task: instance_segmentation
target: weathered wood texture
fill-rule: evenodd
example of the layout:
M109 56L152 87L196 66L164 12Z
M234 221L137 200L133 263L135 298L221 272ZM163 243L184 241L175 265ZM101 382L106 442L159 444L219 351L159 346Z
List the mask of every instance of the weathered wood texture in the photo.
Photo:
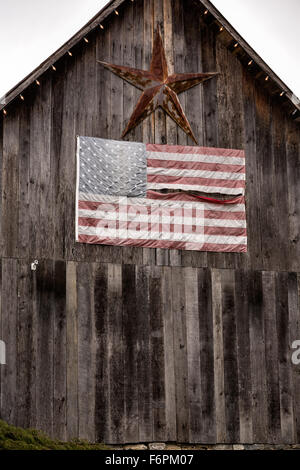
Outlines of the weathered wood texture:
M7 365L0 368L1 417L15 424L38 427L59 438L83 437L112 443L166 441L215 443L248 442L300 443L300 369L291 365L291 343L300 337L300 159L300 127L286 113L278 96L271 96L224 45L215 29L204 22L193 0L134 0L107 19L104 31L99 28L89 35L89 41L74 46L72 58L67 55L56 62L56 69L40 77L41 86L32 85L24 94L25 101L17 100L7 107L7 116L0 116L0 198L1 232L0 253L2 270L0 322L0 337L7 343ZM153 33L158 23L161 29L170 69L176 72L219 71L221 76L181 95L180 100L201 145L245 149L247 164L247 199L248 254L188 252L76 244L75 239L75 154L76 134L118 139L140 95L138 91L96 63L98 59L147 69L151 60ZM128 136L127 140L186 145L193 145L182 131L159 109ZM37 272L30 271L30 262L39 259Z
M121 8L118 17L114 14L107 20L105 30L98 29L89 36L89 43L82 42L74 49L72 57L66 56L56 64L57 71L46 73L40 78L41 86L33 86L25 94L25 101L17 100L8 109L8 115L3 118L2 199L2 233L1 256L21 258L31 257L80 261L122 262L132 264L176 265L202 267L296 270L300 270L300 255L299 174L300 162L299 145L300 141L299 124L292 121L281 107L280 98L270 96L224 45L211 27L202 22L196 6L191 0L154 0L148 1L136 0ZM96 58L135 67L148 67L151 59L153 31L158 22L161 26L170 69L180 72L207 71L220 71L219 77L182 94L180 99L201 144L229 148L245 148L247 164L247 213L249 250L248 254L186 252L84 245L76 244L74 240L75 208L75 137L79 134L118 139L140 94L137 90L96 63ZM131 140L194 145L162 111L158 111L126 137Z
M1 369L1 418L25 426L33 425L60 438L78 437L115 443L154 441L170 441L210 443L299 443L300 397L299 368L291 363L291 343L299 338L300 290L300 274L282 272L127 265L42 261L34 273L27 263L5 258L2 264L2 339L7 343L7 365Z

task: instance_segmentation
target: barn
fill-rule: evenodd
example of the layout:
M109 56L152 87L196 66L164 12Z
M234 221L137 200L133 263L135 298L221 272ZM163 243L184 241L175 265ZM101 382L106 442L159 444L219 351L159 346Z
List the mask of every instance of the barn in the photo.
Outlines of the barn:
M6 344L6 365L0 365L0 417L12 424L40 429L59 439L81 438L113 444L159 442L223 444L300 444L300 366L292 363L293 342L300 339L300 102L208 0L113 0L63 46L0 100L1 218L1 292L0 337ZM247 249L239 252L83 243L76 241L76 136L173 146L233 149L245 152ZM180 103L198 144L160 107L154 109L122 138L122 132L130 120L142 92L96 61L138 69L149 70L157 30L161 37L170 74L219 73L215 77L180 94Z

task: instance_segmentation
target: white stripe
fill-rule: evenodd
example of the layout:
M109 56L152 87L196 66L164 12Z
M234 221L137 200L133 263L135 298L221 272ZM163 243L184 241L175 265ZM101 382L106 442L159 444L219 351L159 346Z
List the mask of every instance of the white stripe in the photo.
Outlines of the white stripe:
M112 206L110 210L104 211L98 210L96 211L79 209L79 217L106 220L118 220L122 222L126 221L130 222L139 223L141 222L146 223L180 224L187 225L207 226L216 227L246 228L246 220L216 219L203 218L203 211L198 211L202 213L202 217L185 217L183 212L182 217L178 216L173 216L149 214L143 214L139 212L128 214L123 212L117 213Z
M147 155L148 159L178 161L189 162L218 163L222 164L245 165L245 158L243 157L213 156L215 155L188 154L174 153L155 152L151 152L147 151Z
M96 236L100 238L112 238L131 239L154 240L165 240L196 243L225 244L233 245L238 244L247 245L247 237L210 235L169 232L163 232L141 231L121 229L115 229L112 223L111 228L95 227L87 227L79 226L79 234L83 235Z
M189 209L199 209L199 207L204 206L202 210L233 212L245 212L245 204L223 204L209 203L199 200L199 202L192 202L176 200L160 200L144 198L131 198L98 194L80 192L79 197L81 201L94 202L123 205L142 206L154 206L166 208L170 207L170 208L174 209L183 207Z
M245 173L223 172L200 170L178 169L163 168L147 167L147 174L150 175L176 176L181 177L197 177L211 179L238 180L245 180Z
M208 193L214 193L234 195L244 195L244 188L228 188L221 186L202 186L194 184L193 185L189 185L177 183L153 183L147 182L147 190L170 189L177 189L186 190L186 191L190 190Z

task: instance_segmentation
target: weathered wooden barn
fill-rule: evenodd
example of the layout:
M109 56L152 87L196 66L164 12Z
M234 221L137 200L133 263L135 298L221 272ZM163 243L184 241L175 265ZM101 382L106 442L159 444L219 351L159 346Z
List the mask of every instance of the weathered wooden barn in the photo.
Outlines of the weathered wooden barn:
M25 427L35 427L62 439L77 437L117 444L159 441L210 443L300 443L300 366L291 364L292 342L300 338L300 102L207 0L116 0L111 2L74 37L1 100L0 137L1 179L1 294L0 337L6 344L6 365L0 366L0 417L11 423ZM246 152L246 194L248 241L248 253L221 253L79 244L75 242L75 148L77 135L119 139L141 92L97 64L97 59L148 70L152 52L153 34L158 23L161 31L170 68L176 72L219 71L218 78L183 93L179 98L201 146L242 149ZM193 145L184 132L160 109L129 133L127 139L138 142ZM34 260L39 261L35 271L30 266Z

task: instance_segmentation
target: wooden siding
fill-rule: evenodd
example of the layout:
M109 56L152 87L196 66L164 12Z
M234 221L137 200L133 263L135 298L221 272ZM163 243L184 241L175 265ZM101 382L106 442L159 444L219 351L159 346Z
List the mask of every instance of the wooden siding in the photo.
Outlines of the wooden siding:
M300 141L299 124L293 122L282 108L279 96L270 96L222 43L211 27L203 22L193 0L135 0L105 21L105 31L98 29L89 35L89 43L83 42L74 47L72 58L68 54L56 63L57 71L46 72L40 79L41 86L34 85L24 92L25 101L16 100L7 107L7 117L0 116L0 203L1 225L0 257L2 262L0 337L7 344L7 365L0 368L1 417L15 424L40 428L61 439L79 437L111 443L165 441L216 443L300 443L300 368L291 364L291 343L300 337ZM170 68L177 72L220 71L220 77L181 95L180 100L201 145L245 149L247 162L247 184L246 195L249 250L247 254L197 252L76 244L75 239L75 154L76 134L118 139L138 99L139 91L95 63L98 59L147 69L151 60L153 31L158 22L161 26ZM128 136L128 140L169 144L192 145L185 134L162 111L158 110ZM30 262L40 260L36 271L31 271Z
M226 49L210 27L202 23L195 6L191 1L167 0L138 0L127 4L118 17L113 15L103 32L99 27L89 40L76 48L72 57L66 56L57 63L57 72L50 72L42 77L40 87L34 85L25 95L25 102L17 101L9 107L7 116L3 120L3 142L1 154L2 170L2 235L1 252L3 257L59 259L81 261L119 262L137 264L175 265L201 267L300 270L299 209L300 205L299 180L300 173L299 125L291 120L280 107L280 98L270 96L244 69L233 53ZM170 65L176 71L220 71L220 76L181 95L181 101L199 141L203 145L245 149L247 162L247 211L249 250L248 254L186 252L83 245L75 243L75 135L87 135L118 139L138 99L139 91L97 64L96 58L147 69L151 58L153 29L157 21L161 24ZM158 111L129 135L129 140L175 144L193 144L164 112Z
M1 369L1 418L22 426L35 426L62 439L77 437L114 443L165 441L212 443L300 443L300 368L291 363L291 343L300 337L300 273L180 267L122 265L118 264L42 261L34 273L24 260L3 259L2 266L1 338L7 343L7 365Z

